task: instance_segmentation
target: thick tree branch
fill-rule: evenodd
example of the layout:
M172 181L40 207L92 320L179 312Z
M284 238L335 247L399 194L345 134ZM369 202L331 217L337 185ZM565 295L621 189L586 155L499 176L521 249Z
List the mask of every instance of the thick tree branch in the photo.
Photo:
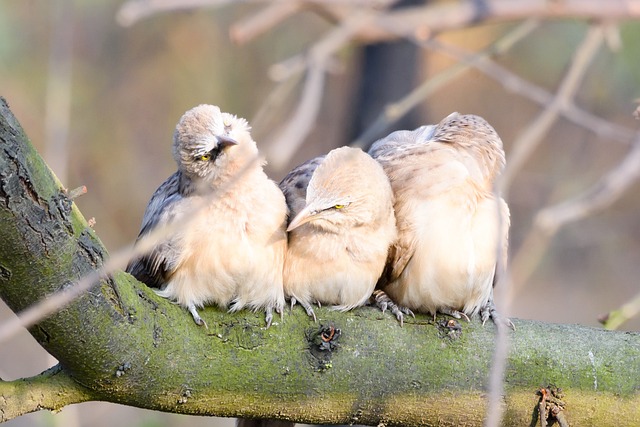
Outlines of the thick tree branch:
M295 310L266 330L260 314L245 312L230 314L211 307L201 311L211 329L198 328L184 310L160 297L125 273L115 273L66 307L28 329L44 348L59 360L61 369L27 381L23 388L34 391L45 386L63 391L58 400L51 391L38 402L14 407L17 382L0 382L0 413L5 420L41 407L57 409L68 403L94 399L177 413L286 419L309 423L413 424L418 425L481 425L485 409L485 391L495 334L493 325L481 326L475 318L471 324L419 316L400 328L393 318L368 307L344 314L318 308L319 323L312 323L301 310ZM5 103L0 99L0 297L17 313L51 294L70 286L102 264L107 252L28 141ZM518 331L512 334L505 383L505 425L530 425L538 404L535 390L552 383L564 388L568 420L575 425L605 425L615 419L616 425L637 425L640 415L640 335L583 327L516 321Z
M13 381L6 381L0 380L0 423L25 414L45 409L53 411L57 411L70 404L85 402L94 399L91 391L81 386L75 381L58 365L34 377L21 379Z

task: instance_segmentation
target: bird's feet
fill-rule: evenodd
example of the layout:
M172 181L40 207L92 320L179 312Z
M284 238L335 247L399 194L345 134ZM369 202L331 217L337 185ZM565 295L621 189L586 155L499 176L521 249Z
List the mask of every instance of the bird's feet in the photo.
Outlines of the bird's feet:
M372 297L375 304L384 314L388 308L395 316L402 327L403 325L404 315L409 315L415 317L414 313L408 308L397 304L382 290L374 290L371 297Z
M265 309L265 314L266 328L269 328L271 326L273 318L273 311L275 310L276 313L280 314L281 322L283 319L283 310L281 306L277 305L268 305Z
M489 299L485 305L480 309L480 315L483 326L490 317L497 327L506 326L510 328L515 331L516 330L515 326L512 321L508 318L501 315L497 312L493 299Z
M298 301L295 297L291 297L291 308L292 310L294 306L297 302L298 303L303 307L307 314L309 316L313 318L314 322L318 321L317 320L315 313L312 307L309 303L302 301Z
M195 322L198 326L204 326L208 330L208 326L206 322L202 319L198 313L194 304L189 304L187 308L188 308L188 310L191 314Z
M445 315L449 315L457 319L459 319L464 318L467 322L471 322L468 316L463 312L449 308L445 307L446 308L441 308L437 311Z

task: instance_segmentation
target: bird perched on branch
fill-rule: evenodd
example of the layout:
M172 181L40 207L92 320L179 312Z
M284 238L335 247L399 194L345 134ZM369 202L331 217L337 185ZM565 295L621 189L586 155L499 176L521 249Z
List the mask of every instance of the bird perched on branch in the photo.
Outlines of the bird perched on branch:
M284 268L284 283L285 295L291 298L292 305L298 302L304 307L308 315L316 319L312 303L330 304L337 310L345 311L361 305L367 302L384 267L390 245L396 236L392 191L387 177L379 164L360 149L349 147L342 147L332 151L325 157L319 157L305 163L291 171L280 184L290 209L288 248Z
M369 152L383 167L389 178L395 197L395 211L399 237L392 247L388 264L380 284L383 290L391 300L402 308L434 314L441 312L458 318L471 316L480 313L483 323L491 316L496 324L504 322L511 325L509 320L500 319L493 303L493 287L506 262L508 241L509 211L506 202L494 193L494 182L505 166L505 157L501 140L493 128L482 117L453 113L434 126L424 126L413 131L397 131L373 144ZM395 313L400 319L403 313Z
M196 310L207 304L216 304L234 311L247 307L253 310L265 309L267 326L271 325L273 309L281 313L284 303L282 269L286 247L286 221L287 209L284 197L276 184L267 178L258 159L258 150L249 132L250 128L246 120L221 111L217 106L201 105L186 112L177 125L174 135L173 152L178 168L153 194L144 215L138 241L157 227L174 227L170 236L156 245L150 252L130 263L126 270L147 285L161 288L157 293L187 308L198 325L207 325Z

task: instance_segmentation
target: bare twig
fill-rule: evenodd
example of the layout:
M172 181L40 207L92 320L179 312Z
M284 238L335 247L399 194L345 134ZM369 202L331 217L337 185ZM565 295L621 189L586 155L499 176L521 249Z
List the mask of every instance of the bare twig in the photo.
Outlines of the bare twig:
M383 132L391 125L424 100L446 84L453 80L472 67L484 61L491 55L501 55L537 28L538 22L534 20L527 20L505 35L484 51L475 55L463 63L457 64L431 77L406 96L394 103L388 104L368 129L350 145L363 147L370 143L373 135L377 135ZM425 47L430 47L433 41L414 40L418 45Z
M194 203L183 221L179 223L156 228L136 242L135 246L118 251L107 259L102 267L88 274L72 285L66 287L60 291L53 294L17 314L17 317L12 318L0 325L0 344L12 337L23 328L28 328L44 318L62 309L90 289L106 276L118 270L124 269L130 260L143 255L148 252L159 243L165 240L178 231L187 227L197 217L197 213L211 200L230 190L244 174L260 161L260 156L255 156L242 167L234 177L219 187L207 198L202 199L199 203Z
M382 15L358 35L362 41L375 42L398 38L410 38L425 31L431 34L451 30L470 27L479 23L520 21L532 18L577 18L599 20L623 20L640 17L640 0L622 0L613 2L609 0L566 0L562 1L524 0L515 2L511 0L486 0L483 12L479 17L476 2L438 2L424 6L398 9Z
M640 0L568 0L553 2L541 0L524 0L516 2L509 0L487 0L480 15L475 2L438 2L424 6L398 9L380 16L368 26L359 29L356 37L367 42L375 42L412 36L427 29L430 33L463 28L482 22L502 22L524 20L531 17L544 18L571 18L619 20L640 17ZM241 1L241 0L129 0L123 4L117 14L117 20L122 25L128 26L153 15L178 10L220 6ZM372 6L379 7L389 3L388 1L352 0L299 0L301 4L317 5L325 9L333 5ZM273 0L242 0L246 2L273 2ZM345 16L338 11L338 19L343 20ZM390 32L390 27L398 30Z
M324 7L335 5L349 5L353 6L381 8L389 4L391 0L282 0L278 1L274 0L129 0L121 6L117 13L116 18L118 23L123 26L131 26L144 19L157 14L171 12L181 10L187 10L208 7L218 7L236 3L297 3L301 6L308 5L318 5Z
M319 112L325 80L325 76L324 63L321 61L308 69L302 94L297 109L289 121L276 133L276 137L266 143L269 148L267 156L270 160L270 165L277 170L282 170L288 163L292 157L302 144L307 135L311 132Z
M291 119L276 133L276 137L267 142L269 163L276 169L282 169L290 160L293 155L299 148L315 123L322 99L322 93L324 86L326 67L331 56L339 49L349 42L360 27L367 25L376 13L367 11L358 13L345 21L337 28L333 30L325 37L311 48L306 58L307 74L303 91L297 108Z
M250 122L254 132L260 129L271 129L272 125L268 124L273 121L273 117L276 116L276 112L282 110L283 106L294 90L300 82L302 75L298 73L295 78L287 79L277 83L260 105L256 113ZM264 139L260 136L258 140L262 141ZM266 160L270 160L268 156Z
M609 206L615 201L634 183L640 178L640 133L629 152L620 164L583 193L571 199L553 206L546 207L537 213L534 223L535 227L547 233L554 234L561 227L568 223L577 221Z
M552 101L538 116L517 139L502 177L501 182L501 194L507 194L510 186L516 174L544 137L559 116L562 109L567 105L573 104L573 99L586 72L590 63L601 46L603 39L603 31L601 26L595 25L590 27L581 44L576 51L569 69L563 78Z
M257 13L236 23L231 26L229 32L231 40L240 45L247 43L272 28L299 11L302 7L302 3L297 1L281 1L269 4Z
M487 57L482 60L475 60L478 54L470 54L457 47L433 39L424 45L472 66L494 80L508 91L522 96L545 107L553 101L554 95L545 89L521 77ZM601 118L570 103L571 104L561 106L560 113L563 117L579 126L589 130L598 136L627 144L633 139L635 132L625 127Z
M488 427L497 427L501 425L503 414L502 398L504 391L504 380L510 344L507 325L496 320L497 331L489 378L489 389L487 410L484 424ZM510 301L508 297L508 290L511 285L510 272L506 264L507 254L503 252L507 250L503 245L501 239L498 239L496 248L497 258L496 272L500 272L498 282L494 288L494 298L497 305L508 320L510 312ZM503 216L500 204L496 201L496 211L499 222L500 235L508 232L508 219Z
M534 224L522 243L520 248L513 258L512 269L515 287L510 290L514 291L526 282L542 258L551 239L560 228L570 222L576 221L607 207L620 197L640 176L640 134L638 134L630 151L620 164L583 193L574 198L559 204L541 209L534 220Z
M123 26L130 26L141 20L157 14L181 10L185 10L206 7L222 6L234 2L234 0L129 0L121 6L116 15L116 19L119 24Z
M623 323L640 314L640 293L639 293L629 301L617 309L610 312L601 318L600 320L604 327L609 330L614 330L620 327Z

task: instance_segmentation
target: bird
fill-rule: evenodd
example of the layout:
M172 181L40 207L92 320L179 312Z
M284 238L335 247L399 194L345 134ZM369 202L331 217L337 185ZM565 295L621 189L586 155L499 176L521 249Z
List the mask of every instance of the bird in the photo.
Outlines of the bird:
M396 237L395 218L393 208L393 195L389 181L381 166L360 148L340 147L323 156L315 158L293 169L280 183L290 211L290 221L288 225L288 244L283 273L285 296L290 298L292 308L297 301L315 321L317 317L312 307L314 303L331 305L334 310L346 311L367 303L384 268L388 255L389 247Z
M492 126L483 118L475 115L452 113L436 125L423 126L411 131L397 131L375 142L367 152L381 164L389 178L395 198L394 206L399 237L392 245L388 262L378 286L376 299L397 306L395 312L400 321L403 312L442 313L458 318L473 316L479 313L483 324L491 317L496 325L513 324L498 313L493 302L493 288L507 262L508 234L510 223L509 209L505 200L494 191L496 181L505 166L505 156L502 141Z
M263 170L263 163L258 160L258 149L250 133L250 126L246 120L220 110L218 106L203 104L186 111L177 124L173 137L173 156L178 168L153 194L145 211L137 242L157 227L174 226L176 231L149 252L131 261L125 270L150 287L160 288L156 293L177 303L189 311L197 325L208 326L196 310L206 305L217 305L232 312L246 307L254 311L264 309L267 328L271 325L274 310L282 314L284 303L282 271L287 242L286 225L288 211L284 197L277 184L269 179Z

